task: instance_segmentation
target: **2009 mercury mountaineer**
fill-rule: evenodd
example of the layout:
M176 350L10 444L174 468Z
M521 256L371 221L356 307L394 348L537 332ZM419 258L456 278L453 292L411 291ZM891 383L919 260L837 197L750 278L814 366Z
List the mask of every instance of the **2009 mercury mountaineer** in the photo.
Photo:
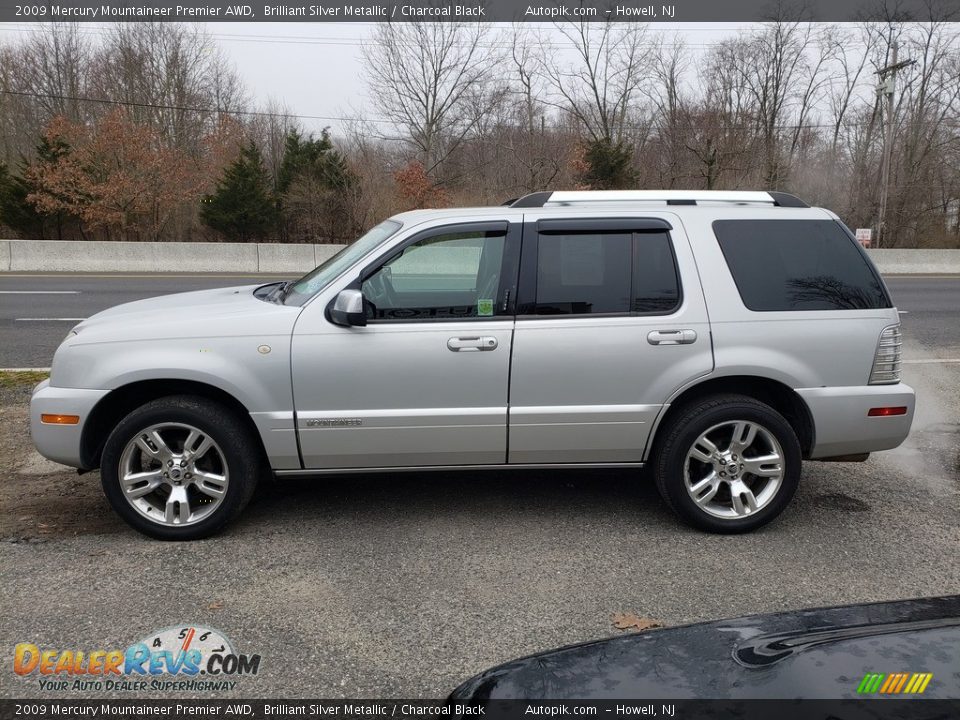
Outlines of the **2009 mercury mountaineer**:
M159 539L193 539L217 532L246 505L258 480L266 476L416 468L649 466L665 501L686 521L711 532L742 532L761 526L781 513L797 489L803 459L855 460L899 445L909 434L915 393L900 381L901 338L897 311L877 270L837 216L780 192L611 191L534 193L501 207L413 211L388 219L297 282L193 292L128 303L77 324L55 353L50 380L35 388L31 406L33 442L45 457L82 469L100 468L104 491L114 509L134 528Z

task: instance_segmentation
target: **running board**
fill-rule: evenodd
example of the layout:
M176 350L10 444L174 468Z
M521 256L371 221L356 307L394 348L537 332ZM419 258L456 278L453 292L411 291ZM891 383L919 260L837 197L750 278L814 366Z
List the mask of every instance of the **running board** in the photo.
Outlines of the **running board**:
M480 470L506 470L519 469L523 470L540 469L604 469L627 468L639 469L646 465L642 462L613 462L611 463L565 463L511 464L449 465L380 467L330 468L294 470L275 470L274 474L279 478L294 477L308 477L320 475L361 474L408 472Z

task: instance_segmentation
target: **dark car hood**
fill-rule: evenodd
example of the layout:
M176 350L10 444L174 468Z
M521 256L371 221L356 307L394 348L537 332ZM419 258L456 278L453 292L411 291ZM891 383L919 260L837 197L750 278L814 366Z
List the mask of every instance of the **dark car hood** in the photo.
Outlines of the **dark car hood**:
M960 595L759 615L652 631L567 647L519 659L486 671L465 682L452 693L451 700L543 699L836 699L865 697L856 691L867 673L930 673L934 674L922 697L931 699L960 698Z

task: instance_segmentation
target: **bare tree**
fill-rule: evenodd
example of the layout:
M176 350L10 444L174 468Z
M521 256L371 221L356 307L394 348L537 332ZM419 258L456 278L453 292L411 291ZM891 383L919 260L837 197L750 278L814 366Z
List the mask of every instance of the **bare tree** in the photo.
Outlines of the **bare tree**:
M769 188L778 188L787 180L792 158L800 139L801 131L817 92L823 85L823 70L827 59L821 54L811 61L809 54L816 44L813 26L809 23L778 21L767 25L762 32L732 46L732 59L735 63L743 87L751 101L755 128L762 142L763 154L763 184ZM780 142L784 135L788 138L786 145Z
M1 48L0 53L0 89L8 91L0 101L0 120L3 132L3 161L13 165L31 154L46 123L51 117L62 116L74 122L86 118L89 107L80 101L86 90L91 49L89 42L81 33L77 24L67 23L42 24L34 29L20 45Z
M877 37L868 25L863 25L856 29L856 34L852 36L845 34L842 28L834 26L828 28L825 34L826 40L830 45L830 55L832 62L827 100L832 124L831 148L836 152L839 148L841 136L851 112L864 105L864 88L872 83L869 66L869 62ZM875 97L870 87L866 95L871 102Z
M915 61L899 79L898 100L894 115L894 128L898 141L892 163L891 184L892 210L888 234L897 245L904 247L917 246L929 235L942 235L946 231L944 213L951 200L960 199L960 188L943 183L946 177L956 177L955 173L943 174L943 157L955 156L960 142L960 34L955 23L945 21L932 14L927 22L906 26L891 20L886 38L899 38L902 56ZM884 57L890 53L890 47L883 47ZM940 199L934 200L939 190Z
M110 30L94 59L90 81L93 96L128 102L133 118L157 128L170 145L189 152L197 152L196 139L216 121L217 113L245 109L247 102L239 78L221 50L204 30L185 25L169 23L119 23Z
M302 131L299 122L288 105L281 100L270 98L256 110L257 114L249 117L247 123L247 133L261 151L264 164L272 180L276 185L283 156L286 139L291 131Z
M428 173L434 173L438 167L472 132L480 114L473 106L484 96L500 58L491 26L481 23L382 23L377 25L371 39L362 47L366 63L366 80L373 105L403 131L405 140L413 147Z
M549 61L544 56L544 46L535 32L523 25L514 26L510 54L509 92L493 141L494 147L501 148L498 178L504 195L519 195L549 188L561 177L568 162L570 141L549 122L549 107L546 101L547 82L542 71Z
M582 21L556 25L559 34L573 46L574 61L569 61L545 40L544 55L547 59L544 70L553 94L553 104L576 120L591 140L620 143L626 140L641 87L646 80L650 59L656 55L656 49L647 47L650 43L646 27L640 24L621 24Z
M348 226L369 226L413 202L491 203L532 191L566 186L629 187L783 188L837 211L850 225L867 226L875 223L884 133L889 128L876 93L876 70L889 64L895 42L901 58L916 62L898 72L887 221L893 246L960 244L960 36L954 18L935 10L925 22L906 21L893 10L880 21L838 27L783 19L743 30L705 51L664 43L637 24L565 23L546 33L519 25L508 40L491 27L475 24L386 24L378 26L364 48L367 86L380 119L358 120L341 152L355 179L342 188L302 182L286 192L290 226L309 238L346 233ZM38 166L72 150L38 145L44 127L64 120L93 138L150 138L139 145L138 167L154 168L151 152L190 163L198 192L207 193L243 143L254 140L275 176L282 164L286 137L298 121L282 101L271 101L254 113L238 76L210 36L189 25L143 23L81 34L79 25L46 25L0 46L0 192L18 233L29 235L54 227L66 238L107 232L93 226L89 198L79 197L69 216L39 218L17 212ZM131 237L191 238L205 235L197 216L199 203L172 193L159 212L128 213L122 232ZM110 136L104 124L117 105L125 106L126 131ZM133 143L102 141L107 150ZM120 182L114 195L129 189Z
M664 47L653 59L651 73L655 83L647 92L654 112L659 160L657 177L653 181L660 187L675 188L685 177L683 166L686 154L684 142L684 121L689 118L686 109L688 102L683 93L684 78L692 62L685 45L680 42L670 48Z

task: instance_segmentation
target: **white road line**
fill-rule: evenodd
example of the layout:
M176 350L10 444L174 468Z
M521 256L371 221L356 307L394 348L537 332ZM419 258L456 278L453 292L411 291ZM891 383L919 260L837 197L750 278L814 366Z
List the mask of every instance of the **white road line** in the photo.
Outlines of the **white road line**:
M903 364L927 364L950 363L960 363L960 358L950 358L946 359L934 358L925 358L921 359L902 360Z
M0 294L21 294L52 295L75 294L80 294L80 291L72 290L54 290L48 291L26 290L10 290L6 291L0 290Z
M48 367L43 367L29 368L22 367L18 368L0 368L0 372L48 372L52 369Z
M44 318L29 318L15 318L14 322L51 322L72 321L79 322L88 318L76 317Z

